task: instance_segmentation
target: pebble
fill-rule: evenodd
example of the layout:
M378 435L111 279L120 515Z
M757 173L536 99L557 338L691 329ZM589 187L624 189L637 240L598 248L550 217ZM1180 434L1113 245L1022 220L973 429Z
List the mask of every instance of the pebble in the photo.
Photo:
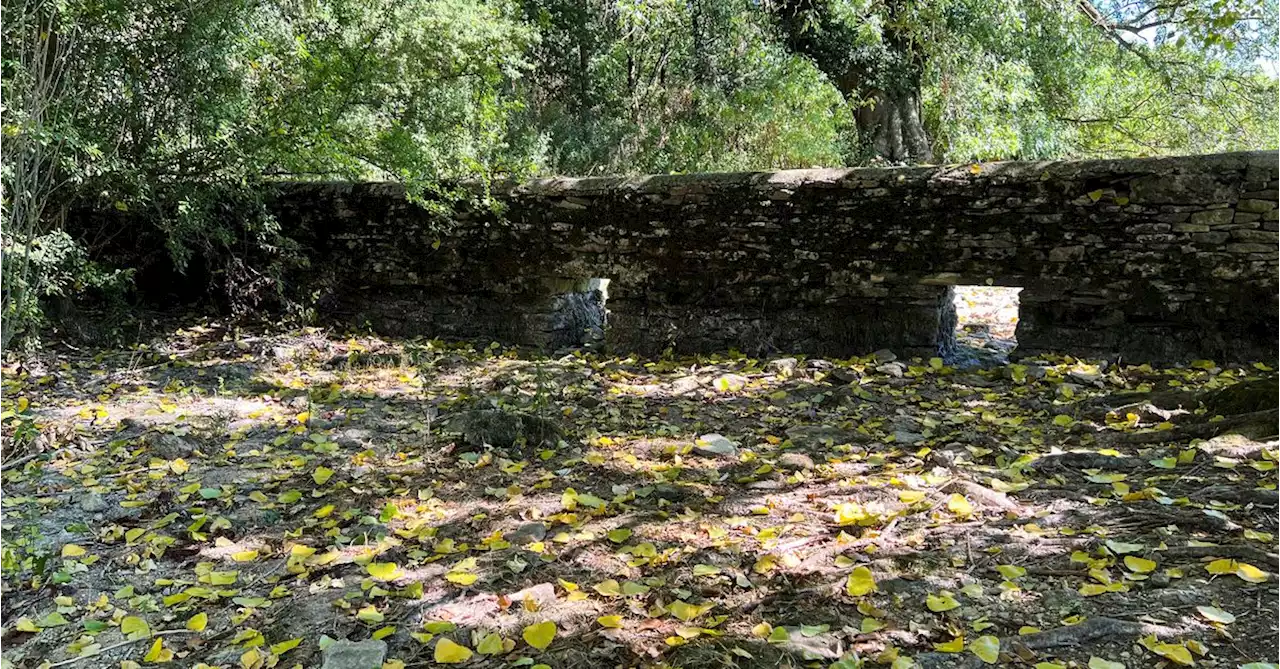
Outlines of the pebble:
M522 524L510 535L509 539L513 544L522 545L545 540L547 530L544 524L536 522Z
M795 452L788 452L781 455L777 460L777 466L784 469L791 470L812 470L815 466L814 460L809 456L803 453Z
M654 487L653 496L659 499L665 500L669 502L677 502L682 500L686 496L686 492L678 486L667 484L659 484Z
M190 456L196 449L196 445L187 439L176 435L164 433L154 433L147 438L148 447L154 456L168 460L173 460Z
M1083 385L1101 385L1101 381L1103 377L1102 373L1097 372L1073 370L1067 373L1069 378Z
M721 435L713 433L701 435L693 448L697 453L714 457L717 456L736 456L738 453L738 449L735 443Z
M98 513L106 510L109 506L105 498L99 493L89 493L80 498L78 505L81 510L87 513Z
M670 388L672 393L676 395L682 395L690 393L698 389L702 382L695 376L686 376L675 380L671 384Z
M893 433L895 443L905 445L913 445L925 440L925 436L919 433L902 430L898 430Z
M737 374L727 374L717 378L714 383L716 389L722 392L736 392L744 389L749 381L747 377Z
M844 383L852 383L857 381L861 378L856 372L847 368L839 367L834 369L830 373L831 377Z
M1074 383L1064 382L1057 386L1056 391L1056 396L1060 399L1070 399L1076 397L1083 390L1083 386Z
M876 371L897 378L902 378L905 373L905 368L901 363L895 362L890 362L876 367Z
M798 359L791 357L786 358L781 358L769 361L765 367L768 371L785 376L789 376L793 374L798 365Z
M890 349L881 349L874 352L871 357L877 362L884 363L889 363L897 360L897 356Z

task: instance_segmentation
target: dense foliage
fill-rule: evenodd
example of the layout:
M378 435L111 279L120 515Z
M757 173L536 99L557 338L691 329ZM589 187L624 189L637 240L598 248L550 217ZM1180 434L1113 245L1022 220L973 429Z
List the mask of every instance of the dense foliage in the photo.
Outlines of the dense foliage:
M96 195L131 203L146 202L160 183L194 181L246 182L265 176L423 180L542 171L579 173L779 167L857 162L862 146L854 116L884 91L916 87L932 152L938 161L1251 148L1276 144L1274 69L1275 6L1270 3L1121 3L1095 10L1101 27L1075 2L963 0L631 1L322 0L309 2L151 0L125 3L28 1L5 12L6 136L20 136L29 120L22 96L30 78L15 56L29 50L31 22L11 20L22 12L48 16L39 33L66 53L58 67L65 71L44 112L47 141L62 141L61 172Z
M5 338L21 332L48 286L30 259L73 202L116 207L163 238L179 271L196 259L235 292L273 283L272 274L290 261L289 246L257 199L255 185L264 179L383 179L404 182L424 203L450 201L441 185L462 179L552 173L593 174L798 167L875 162L934 162L1075 156L1187 153L1277 146L1276 6L1263 0L1107 1L1096 6L1085 0L383 0L21 0L5 5L3 25ZM78 235L90 246L104 236Z

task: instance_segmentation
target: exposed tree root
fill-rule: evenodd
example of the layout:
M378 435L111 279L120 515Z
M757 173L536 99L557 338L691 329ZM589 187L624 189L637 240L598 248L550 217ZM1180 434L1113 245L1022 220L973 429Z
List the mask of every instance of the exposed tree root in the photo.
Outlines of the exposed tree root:
M1232 532L1241 529L1237 523L1220 516L1207 514L1194 509L1184 511L1173 508L1146 508L1144 509L1131 509L1126 513L1114 514L1115 526L1148 529L1170 525L1177 525L1183 529L1198 529L1213 533Z
M1256 437L1267 437L1275 435L1280 421L1280 410L1272 409L1228 416L1218 421L1200 422L1182 425L1170 430L1124 433L1116 434L1111 440L1116 443L1133 444L1145 444L1187 441L1198 438L1202 439L1214 437L1229 432L1235 432Z
M1073 470L1090 469L1123 470L1148 466L1147 462L1139 458L1115 456L1094 452L1067 452L1040 457L1029 466L1038 471L1050 471L1054 469L1068 469Z
M1275 376L1242 382L1206 392L1170 391L1151 393L1119 393L1077 403L1077 413L1101 422L1108 413L1123 414L1135 411L1153 418L1182 423L1173 430L1122 434L1114 437L1115 442L1129 444L1159 443L1211 437L1231 431L1256 437L1276 435L1280 416L1276 408L1280 403L1280 386ZM1205 420L1190 422L1187 412L1203 408ZM1209 421L1212 416L1224 416L1225 420Z
M1033 650L1041 650L1065 646L1077 645L1112 636L1132 636L1136 637L1151 634L1161 637L1175 636L1176 631L1165 626L1127 621L1105 617L1089 618L1078 625L1062 627L1029 635L1012 637L1006 640L1010 647L1016 648L1020 646Z
M1159 625L1133 622L1104 617L1089 619L1077 625L1067 626L1023 636L1015 636L1001 639L1001 648L1029 662L1035 661L1036 651L1068 646L1076 646L1114 636L1138 637L1151 634L1161 637L1175 636L1175 630ZM974 655L961 656L945 653L927 653L914 657L915 661L924 669L951 667L977 668L985 666L983 662Z
M1275 410L1280 403L1280 386L1277 377L1272 376L1263 378L1247 381L1204 393L1201 400L1211 415L1225 415L1254 413L1266 410Z
M1256 506L1275 507L1280 506L1280 492L1273 490L1232 488L1228 486L1210 486L1193 492L1188 496L1195 498L1214 500L1225 502L1234 502L1244 504L1252 504Z
M1196 393L1189 391L1167 391L1155 393L1127 392L1113 394L1081 401L1076 404L1078 415L1101 421L1109 413L1142 412L1146 407L1165 412L1184 410L1194 410L1200 404Z
M1202 406L1208 410L1210 415L1218 414L1223 415L1249 413L1274 408L1280 401L1280 386L1275 375L1234 384L1213 390L1198 392L1182 390L1143 393L1139 392L1125 392L1089 399L1076 403L1080 415L1103 417L1107 413L1130 409L1147 404L1164 411L1193 410Z
M1017 513L1023 512L1023 507L1003 493L991 489L965 478L956 478L942 487L939 492L960 492L976 500L984 506L996 507L1002 510Z
M1230 558L1243 560L1257 566L1269 566L1272 572L1280 571L1280 555L1247 545L1232 544L1234 545L1204 546L1190 546L1169 548L1157 554L1172 557L1201 557Z

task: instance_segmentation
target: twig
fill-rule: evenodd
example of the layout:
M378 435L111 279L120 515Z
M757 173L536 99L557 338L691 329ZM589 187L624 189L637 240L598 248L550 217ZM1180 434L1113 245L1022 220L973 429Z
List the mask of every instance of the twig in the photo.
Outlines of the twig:
M1020 513L1024 511L1022 507L1003 493L996 491L969 479L952 468L953 479L938 489L940 493L959 491L968 494L987 506L994 506L1006 512Z
M99 478L112 478L150 471L151 467L142 467L103 475Z
M144 637L128 640L101 648L98 652L90 655L84 655L52 664L46 665L46 669L69 665L92 657L96 657L111 650L132 644L138 641L161 636L180 634L194 634L198 632L184 629L176 630L164 630L155 632L149 637Z
M831 538L831 534L820 534L811 536L799 538L776 546L767 553L772 554L780 554L790 552L814 543L820 542Z
M800 596L823 593L825 591L840 587L846 581L842 580L833 582L796 590L786 590L773 593L760 598L754 601L745 603L737 607L737 610L743 613L749 613L766 604L771 603L785 596Z
M0 466L0 471L6 471L24 464L40 456L42 453L34 453L36 454L31 454L15 459L4 462L2 466Z
M1087 570L1078 570L1056 569L1030 567L1026 568L1028 574L1044 576L1088 577L1089 573Z

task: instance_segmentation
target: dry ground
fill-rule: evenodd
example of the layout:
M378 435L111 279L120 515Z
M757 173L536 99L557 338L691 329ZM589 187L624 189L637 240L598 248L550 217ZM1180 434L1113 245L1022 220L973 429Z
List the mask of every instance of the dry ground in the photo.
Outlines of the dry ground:
M384 639L390 666L425 666L470 654L466 667L740 666L1036 666L1149 667L1179 663L1232 668L1277 657L1277 442L1229 435L1194 441L1176 426L1194 414L1090 415L1082 401L1123 389L1192 389L1228 386L1266 371L1260 366L1110 367L1064 358L972 371L955 370L936 360L756 360L737 355L657 361L584 355L542 359L495 346L477 349L432 342L336 337L319 330L246 333L208 322L128 351L70 352L4 368L3 597L5 666L122 666L170 658L174 666L319 666L324 639ZM560 421L564 438L554 443L471 449L449 430L450 418L477 406L500 407Z

